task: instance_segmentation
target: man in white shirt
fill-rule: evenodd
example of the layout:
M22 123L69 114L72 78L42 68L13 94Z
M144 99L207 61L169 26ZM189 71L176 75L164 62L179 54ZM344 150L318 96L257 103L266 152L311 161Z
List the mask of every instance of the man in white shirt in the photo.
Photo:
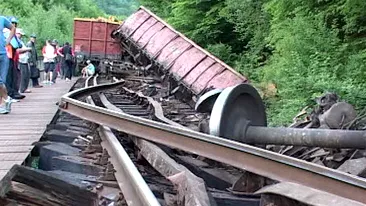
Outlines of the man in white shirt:
M56 49L52 46L50 40L47 40L46 43L47 44L43 47L42 52L44 58L43 63L44 61L44 71L45 71L44 75L45 81L43 82L47 84L51 84L53 83L52 80L53 72L55 68L55 59L57 55Z

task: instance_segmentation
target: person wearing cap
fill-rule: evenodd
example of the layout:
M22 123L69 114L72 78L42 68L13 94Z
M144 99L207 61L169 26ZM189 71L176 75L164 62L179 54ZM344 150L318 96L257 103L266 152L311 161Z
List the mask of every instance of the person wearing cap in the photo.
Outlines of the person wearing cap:
M87 66L82 69L83 78L90 76L93 76L95 73L95 67L91 62L90 60L87 60Z
M32 81L32 87L35 88L40 88L44 86L40 85L38 80L40 76L40 73L38 68L37 67L38 56L36 48L36 34L31 34L30 37L30 41L25 46L31 48L30 56L28 62L29 62L30 70L30 77Z
M16 29L6 17L2 16L0 16L0 114L6 114L10 112L11 110L11 105L12 101L10 97L9 97L7 93L6 82L7 75L9 67L9 60L7 56L7 52L6 48L10 43L11 40L15 34L15 29ZM10 30L8 37L5 39L4 33L2 32L5 28Z
M30 72L28 60L29 60L30 52L33 49L26 47L26 46L22 40L22 36L26 35L25 34L22 29L18 28L16 30L16 35L20 42L22 46L20 49L17 49L18 63L18 67L20 71L19 92L22 93L30 93L30 89L29 91L28 88L30 77Z
M19 92L18 81L18 76L20 76L20 72L17 67L17 59L16 50L22 47L22 46L17 36L14 36L11 40L9 45L6 47L9 60L9 67L7 77L6 84L8 95L9 96L14 100L11 101L16 102L21 99L25 98L25 95L21 95ZM14 17L9 17L9 19L15 28L16 28L18 24L18 20ZM4 37L8 37L10 32L7 28L4 31Z

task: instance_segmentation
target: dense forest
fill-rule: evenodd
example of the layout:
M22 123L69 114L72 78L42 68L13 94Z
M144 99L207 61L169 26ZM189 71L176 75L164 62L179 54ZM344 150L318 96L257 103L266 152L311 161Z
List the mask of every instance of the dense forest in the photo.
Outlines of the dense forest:
M314 103L314 98L327 91L334 92L340 95L342 99L350 102L360 109L366 107L366 84L365 80L366 74L365 62L366 58L366 1L361 0L209 0L57 0L2 0L0 6L2 15L14 15L19 18L20 26L28 33L37 33L41 42L50 37L57 39L61 42L71 41L72 33L72 21L74 17L94 17L111 15L124 18L136 10L139 5L143 5L150 9L177 29L248 77L253 84L262 91L267 104L269 119L272 125L287 125L303 106Z
M231 0L140 0L141 4L149 8L165 19L177 29L191 38L203 47L209 50L246 76L259 88L264 92L268 110L269 119L272 125L285 125L292 121L293 117L305 106L314 102L314 98L327 91L336 92L342 99L350 102L360 109L366 106L366 63L366 1L362 0Z
M103 16L104 12L91 0L4 0L0 2L0 13L5 16L14 16L18 18L19 22L18 27L22 28L28 35L34 33L37 35L38 45L39 49L43 45L46 39L57 39L60 43L71 42L73 33L73 17L94 17Z
M29 35L33 33L37 34L38 44L40 48L46 39L57 39L60 43L71 42L73 33L73 18L78 17L92 18L114 16L121 20L131 14L138 8L138 4L136 1L124 0L57 0L4 0L0 2L0 14L6 16L14 16L18 18L19 22L19 27L23 29Z
M115 16L119 18L120 19L124 19L131 14L137 10L139 6L139 3L135 0L94 0L98 6L98 7L102 9L106 14Z

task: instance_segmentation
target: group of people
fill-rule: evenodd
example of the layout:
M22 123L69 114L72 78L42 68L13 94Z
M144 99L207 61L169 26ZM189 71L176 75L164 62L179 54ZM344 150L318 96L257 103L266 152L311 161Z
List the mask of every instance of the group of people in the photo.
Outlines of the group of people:
M23 39L25 34L22 29L18 28L18 20L14 17L8 17L0 16L0 114L7 114L11 112L11 104L27 97L23 94L32 92L28 88L31 79L33 89L44 87L39 84L40 72L37 66L38 56L36 46L36 40L37 38L35 34L30 35L28 43L24 43ZM63 46L59 46L57 40L47 40L45 45L42 50L44 69L44 84L55 84L58 74L67 81L71 81L74 58L74 54L71 46L67 41Z
M74 53L70 44L67 42L61 47L58 42L55 38L54 40L47 40L44 47L42 49L43 60L44 66L44 82L42 83L48 84L52 84L56 83L57 76L61 76L62 79L66 79L67 83L71 80L74 61Z

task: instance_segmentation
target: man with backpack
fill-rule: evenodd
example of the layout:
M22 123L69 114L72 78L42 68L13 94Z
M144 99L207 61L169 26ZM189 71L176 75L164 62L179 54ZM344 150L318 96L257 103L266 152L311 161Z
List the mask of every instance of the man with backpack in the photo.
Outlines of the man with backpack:
M65 44L58 52L59 55L64 58L64 68L66 81L70 81L72 76L72 72L73 64L74 54L70 45L69 42L66 42Z
M58 55L55 58L55 68L53 74L52 80L50 80L54 83L56 83L56 80L59 75L60 71L60 67L59 69L61 62L61 57ZM59 49L58 41L55 38L54 40L52 40L51 44L55 49L57 55L58 53L57 52Z

